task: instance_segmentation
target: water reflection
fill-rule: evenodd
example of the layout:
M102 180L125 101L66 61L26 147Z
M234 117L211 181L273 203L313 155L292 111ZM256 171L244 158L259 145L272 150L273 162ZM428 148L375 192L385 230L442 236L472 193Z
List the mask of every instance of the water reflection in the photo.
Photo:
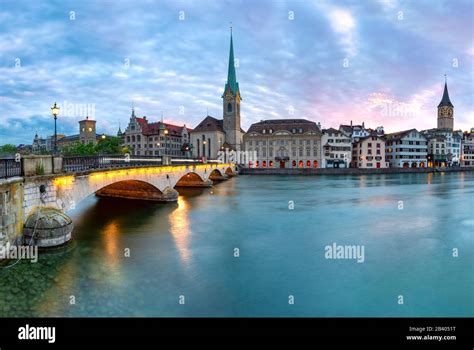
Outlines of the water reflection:
M187 198L180 195L178 198L178 204L177 208L168 215L168 220L169 224L170 232L173 237L176 247L179 252L181 260L184 265L189 265L189 261L191 257L191 254L189 248L189 241L191 232L190 227L188 200Z

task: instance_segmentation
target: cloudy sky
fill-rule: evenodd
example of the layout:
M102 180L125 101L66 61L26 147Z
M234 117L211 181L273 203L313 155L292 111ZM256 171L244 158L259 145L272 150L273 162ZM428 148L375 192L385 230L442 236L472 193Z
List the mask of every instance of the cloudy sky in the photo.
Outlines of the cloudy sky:
M52 134L53 124L49 108L57 101L63 110L58 126L60 133L78 133L77 122L87 114L97 120L98 132L116 133L120 122L123 128L128 123L132 102L138 114L152 120L159 120L162 113L166 121L194 127L207 113L222 118L222 93L226 79L229 45L229 22L233 25L235 55L238 60L237 75L243 100L241 108L243 128L263 119L290 118L307 118L321 123L323 127L338 127L340 123L362 123L374 127L383 125L388 132L412 128L424 129L436 126L436 108L441 98L445 75L447 73L450 96L455 108L455 128L465 130L474 126L473 89L474 58L473 29L473 1L467 0L425 1L421 0L287 1L246 1L110 0L52 1L0 0L0 143L31 143L36 130L43 136Z

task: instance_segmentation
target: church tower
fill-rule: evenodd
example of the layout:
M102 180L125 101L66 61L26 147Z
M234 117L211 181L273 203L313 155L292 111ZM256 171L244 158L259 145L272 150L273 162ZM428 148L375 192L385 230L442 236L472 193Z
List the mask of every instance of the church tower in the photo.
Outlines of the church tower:
M222 96L223 100L223 128L226 134L226 142L236 150L241 150L243 135L241 130L240 115L240 105L241 99L239 87L236 77L234 54L233 47L232 28L231 26L230 48L228 70L227 82Z
M453 130L453 121L454 107L450 100L447 86L447 82L445 78L445 83L443 96L441 101L438 106L438 110L437 129L446 129Z

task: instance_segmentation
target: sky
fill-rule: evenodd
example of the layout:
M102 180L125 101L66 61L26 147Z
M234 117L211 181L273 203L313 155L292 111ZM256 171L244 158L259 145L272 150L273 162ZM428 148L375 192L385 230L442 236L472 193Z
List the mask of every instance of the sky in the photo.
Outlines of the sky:
M129 122L132 104L138 116L146 116L149 121L159 121L162 115L166 122L194 127L208 114L222 119L222 94L226 80L229 50L230 26L232 22L237 77L242 95L241 110L242 127L246 130L253 123L265 119L304 118L318 122L326 128L352 123L371 127L384 126L386 133L415 128L419 130L436 127L437 106L441 99L446 73L451 101L454 105L455 129L467 130L474 126L474 81L473 4L471 0L426 1L422 0L288 1L277 0L231 1L100 0L58 1L0 0L0 143L31 144L36 131L43 137L53 134L54 123L49 110L55 101L61 106L61 114L58 119L58 134L78 134L78 121L88 115L97 121L97 133L116 134L120 123L123 130Z

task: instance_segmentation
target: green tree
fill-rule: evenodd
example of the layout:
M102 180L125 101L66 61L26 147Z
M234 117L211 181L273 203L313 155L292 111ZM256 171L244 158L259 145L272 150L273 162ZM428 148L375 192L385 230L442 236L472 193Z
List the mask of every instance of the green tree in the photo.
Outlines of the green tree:
M100 139L95 148L97 153L102 154L116 154L127 153L126 147L122 147L122 142L121 138L112 136L108 136Z
M17 146L16 146L12 144L6 144L1 146L0 147L0 155L11 155L16 153L17 151Z
M85 144L79 143L74 144L69 146L63 147L61 151L63 155L67 156L86 155L95 155L97 152L94 145L91 143Z

